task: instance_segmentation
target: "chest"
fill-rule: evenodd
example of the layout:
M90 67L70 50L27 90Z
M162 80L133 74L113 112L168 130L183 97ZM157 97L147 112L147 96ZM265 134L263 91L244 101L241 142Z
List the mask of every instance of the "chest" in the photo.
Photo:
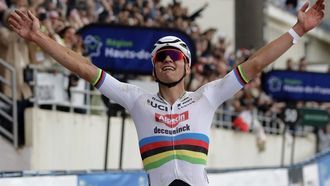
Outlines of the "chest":
M207 133L208 130L213 118L213 113L207 101L203 98L197 99L193 97L187 97L179 101L177 101L172 105L169 104L160 99L155 97L152 97L139 103L135 109L136 113L133 117L138 133L143 136L150 135L178 135L186 133L197 132Z

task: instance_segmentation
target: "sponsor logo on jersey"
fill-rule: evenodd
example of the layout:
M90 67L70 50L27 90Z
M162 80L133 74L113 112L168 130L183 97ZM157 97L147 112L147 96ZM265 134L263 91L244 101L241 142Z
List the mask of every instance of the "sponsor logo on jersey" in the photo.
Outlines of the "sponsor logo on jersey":
M152 100L156 101L163 104L167 104L166 103L165 101L160 99L156 97L152 97Z
M169 114L163 115L156 113L155 114L155 118L156 122L158 122L162 123L171 128L175 128L178 124L189 119L189 112L187 111L180 114Z
M154 108L158 109L162 111L168 111L168 107L162 104L157 103L156 101L152 101L148 99L147 102L147 103L153 107Z
M177 105L178 109L182 109L196 102L193 100L193 98L188 97L183 100L182 101L182 102Z
M186 131L190 131L190 125L186 124L186 125L181 127L177 127L174 129L166 129L158 128L157 125L154 129L154 133L157 134L166 134L173 135L181 133Z

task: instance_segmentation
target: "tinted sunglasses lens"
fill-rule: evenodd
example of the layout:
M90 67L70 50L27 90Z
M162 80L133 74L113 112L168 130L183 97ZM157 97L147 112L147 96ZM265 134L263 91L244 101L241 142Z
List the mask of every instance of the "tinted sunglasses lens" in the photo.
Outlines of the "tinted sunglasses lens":
M157 52L155 58L156 62L157 61L163 62L166 58L168 56L174 61L182 60L184 57L183 53L181 51L175 50L164 50Z

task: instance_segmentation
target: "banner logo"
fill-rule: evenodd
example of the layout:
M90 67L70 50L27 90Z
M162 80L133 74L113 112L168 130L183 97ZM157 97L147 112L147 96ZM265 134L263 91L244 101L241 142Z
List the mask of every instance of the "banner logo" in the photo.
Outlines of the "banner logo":
M272 78L271 76L268 82L269 86L269 89L274 92L278 92L281 91L282 83L281 79L278 78L273 76Z
M93 35L87 35L84 40L84 43L86 47L87 53L89 53L89 56L92 57L99 57L101 54L101 48L103 44L97 36L94 37Z

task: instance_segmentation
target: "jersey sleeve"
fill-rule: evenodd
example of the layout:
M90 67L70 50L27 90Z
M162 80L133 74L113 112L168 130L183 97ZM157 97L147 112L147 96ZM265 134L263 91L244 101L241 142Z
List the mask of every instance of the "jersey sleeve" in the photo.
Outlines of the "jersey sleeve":
M227 74L224 78L213 81L201 87L204 95L206 96L210 103L214 108L214 109L218 108L221 104L236 94L239 90L243 88L246 83L248 83L248 80L241 67L242 66L238 66Z
M99 69L97 75L92 82L93 86L97 88L101 93L102 94L107 97L111 100L119 104L124 107L128 110L131 110L139 96L143 94L143 90L138 87L137 86L126 83L121 82L116 79L107 73L100 69Z

